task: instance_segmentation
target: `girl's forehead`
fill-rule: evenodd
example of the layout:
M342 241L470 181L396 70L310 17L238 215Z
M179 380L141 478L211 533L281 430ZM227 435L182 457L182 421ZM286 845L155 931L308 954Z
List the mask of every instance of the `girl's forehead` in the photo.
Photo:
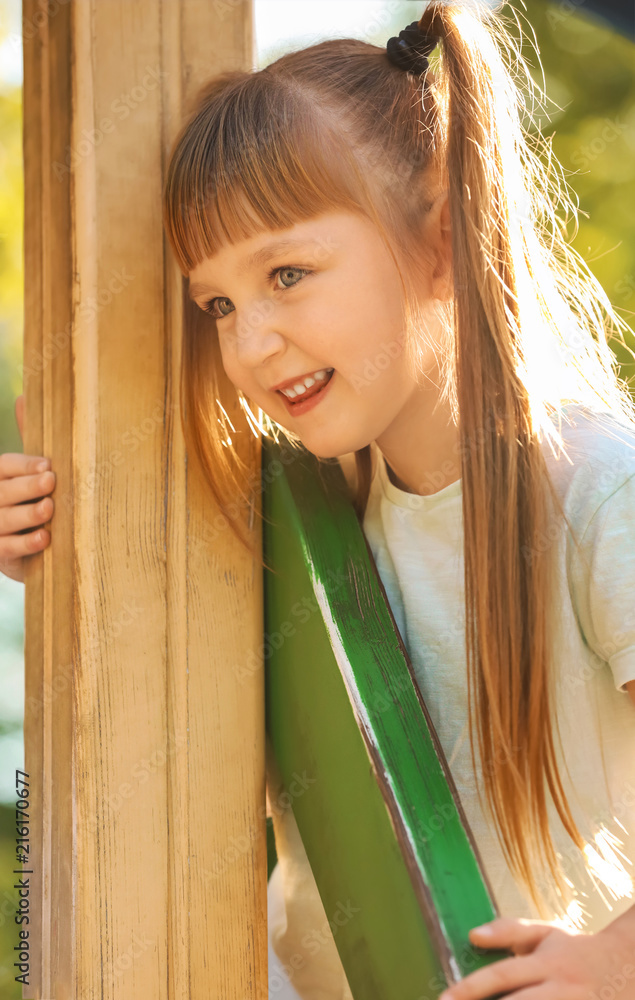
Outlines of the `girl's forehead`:
M189 273L190 280L196 280L201 273L227 267L237 270L238 276L266 263L271 258L287 252L301 251L311 253L320 258L344 242L366 237L369 221L349 211L336 209L311 218L299 221L284 229L274 230L263 229L255 234L232 241L226 241L217 248L214 254L206 256Z
M197 282L203 275L207 281L213 275L221 275L230 271L238 277L246 276L252 270L267 263L269 259L287 251L292 252L306 247L311 242L308 234L304 235L301 227L295 226L282 231L267 231L220 245L214 254L206 256L189 273L190 283Z

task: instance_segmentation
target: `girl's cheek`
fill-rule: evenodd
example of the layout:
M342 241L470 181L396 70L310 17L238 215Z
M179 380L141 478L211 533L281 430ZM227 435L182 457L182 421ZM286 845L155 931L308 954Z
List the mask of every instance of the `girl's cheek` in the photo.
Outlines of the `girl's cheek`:
M251 394L251 387L247 387L245 383L244 373L242 373L229 352L223 350L221 345L221 362L225 374L237 390L241 390L247 394Z

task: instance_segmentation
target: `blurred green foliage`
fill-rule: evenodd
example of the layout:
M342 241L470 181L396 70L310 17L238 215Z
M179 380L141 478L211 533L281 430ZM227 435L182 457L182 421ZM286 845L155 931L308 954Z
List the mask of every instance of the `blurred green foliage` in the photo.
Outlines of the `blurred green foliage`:
M21 87L0 89L0 453L7 451L23 451L17 427L14 406L15 397L22 391L22 382L18 367L22 360L23 299L23 245L22 240L23 216L22 124Z
M15 982L16 971L13 967L13 962L16 961L13 949L18 942L18 933L19 929L14 920L19 901L17 891L13 886L16 877L11 874L15 866L15 807L0 803L0 982L0 996L5 1000L20 1000L22 993L21 985Z
M618 313L632 326L635 291L635 48L633 42L611 30L594 16L585 14L584 2L567 0L554 4L527 0L531 23L537 39L544 74L545 88L550 101L540 122L543 134L553 137L553 149L579 199L579 230L572 243L589 264ZM635 364L631 355L617 344L612 344L624 379L635 379ZM534 56L531 75L540 83L544 80ZM634 337L627 337L630 350L635 349Z

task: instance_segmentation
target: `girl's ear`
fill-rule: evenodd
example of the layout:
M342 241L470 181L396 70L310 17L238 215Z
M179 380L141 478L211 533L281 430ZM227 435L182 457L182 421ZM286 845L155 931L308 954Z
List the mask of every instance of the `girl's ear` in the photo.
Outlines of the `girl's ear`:
M425 240L431 256L431 270L430 275L432 297L443 301L449 300L453 296L452 275L452 258L450 217L448 192L444 191L438 195L427 215Z

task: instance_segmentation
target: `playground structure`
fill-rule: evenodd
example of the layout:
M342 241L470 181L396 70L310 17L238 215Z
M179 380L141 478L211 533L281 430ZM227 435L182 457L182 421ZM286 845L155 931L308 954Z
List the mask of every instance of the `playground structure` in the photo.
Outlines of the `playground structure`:
M180 273L165 246L160 207L165 160L190 98L213 71L254 65L252 3L203 3L196 0L80 2L24 0L25 311L25 452L48 455L57 474L55 527L48 550L30 561L25 585L25 741L29 791L29 975L24 997L117 1000L128 997L258 999L267 995L265 762L263 671L237 685L235 670L259 655L262 642L262 574L229 530L214 532L214 505L194 462L184 451L178 408L181 329L189 314ZM259 475L259 454L254 437L245 434L245 462ZM221 391L221 399L237 428L243 419Z

